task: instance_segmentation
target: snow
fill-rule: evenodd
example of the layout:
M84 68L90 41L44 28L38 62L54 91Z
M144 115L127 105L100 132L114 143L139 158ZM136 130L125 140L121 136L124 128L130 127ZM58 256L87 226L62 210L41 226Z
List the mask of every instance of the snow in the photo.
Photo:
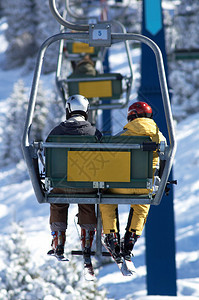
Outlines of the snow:
M176 238L177 287L178 291L178 297L164 296L147 296L146 285L146 268L144 258L145 247L144 242L144 234L135 246L134 260L138 273L133 277L123 277L114 263L109 263L100 268L97 277L97 289L107 289L107 295L101 299L116 299L121 300L125 299L144 300L194 300L199 298L199 210L197 209L199 200L199 151L198 147L199 139L199 113L188 117L176 125L176 134L178 145L174 167L174 176L178 181L174 196L175 212ZM68 269L71 278L68 282L64 292L69 294L69 298L65 298L58 289L54 292L52 285L53 280L57 281L60 286L64 284L64 280L61 275L48 282L47 275L52 278L60 273L55 273L58 263L45 255L49 249L51 240L49 225L49 204L37 204L30 180L23 177L27 170L24 162L17 165L10 165L0 170L0 234L1 242L8 242L13 231L13 222L23 227L27 246L31 253L30 271L43 270L44 281L42 278L38 286L28 277L24 280L28 283L29 297L25 298L22 294L17 299L42 299L48 300L61 299L84 299L80 291L91 285L81 279L82 266L82 258L72 258L68 251L79 248L79 238L74 223L75 215L77 211L77 205L71 205L69 212L69 227L67 231L67 253L72 265L60 267L63 273ZM6 106L6 100L12 91L14 83L21 77L29 87L32 80L32 74L24 75L23 68L7 71L0 70L0 100L1 114ZM113 71L126 71L124 55L118 54L120 47L116 46L111 53L110 62ZM5 21L0 22L0 62L3 61L7 43L2 34L6 27ZM118 112L113 112L113 118L120 120L114 128L113 133L118 132L125 123L126 108ZM128 205L120 205L120 226L124 229L128 213ZM7 263L6 254L1 246L0 255L0 280ZM133 52L135 59L134 71L136 80L139 80L138 68L139 52L136 48ZM2 288L0 292L0 299L6 299L6 290ZM10 262L9 272L13 272L15 266L13 258ZM80 286L75 287L71 284L73 279L81 282ZM72 262L77 266L73 270ZM45 294L45 290L49 290L49 295ZM8 247L14 248L14 244ZM40 290L42 285L42 293Z

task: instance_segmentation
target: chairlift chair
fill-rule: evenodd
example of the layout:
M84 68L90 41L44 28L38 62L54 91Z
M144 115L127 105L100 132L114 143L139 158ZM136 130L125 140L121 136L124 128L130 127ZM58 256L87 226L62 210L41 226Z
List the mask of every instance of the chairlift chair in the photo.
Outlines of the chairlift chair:
M155 145L146 137L130 137L126 140L124 136L118 137L103 137L101 141L96 141L94 137L78 137L52 136L45 142L31 142L30 139L31 128L37 96L39 80L46 50L52 43L62 40L80 40L92 45L96 45L95 40L92 40L92 35L87 32L90 28L89 26L82 26L69 23L57 14L54 1L49 0L50 5L60 23L65 26L75 30L81 30L86 32L74 32L60 33L50 37L40 47L37 59L24 129L22 141L22 149L36 197L39 203L113 203L120 204L124 203L135 204L139 204L148 203L154 205L160 204L167 182L174 158L176 147L173 122L163 61L161 52L158 46L151 40L143 35L127 33L106 33L109 35L108 40L98 40L97 43L103 46L117 42L129 40L138 41L144 43L151 48L155 55L157 66L169 139L168 145ZM160 182L159 187L155 193L151 192L152 172L152 154L155 149L160 153L160 159L165 160L165 165ZM70 164L82 155L82 159L90 157L90 163L95 170L108 167L106 172L107 178L97 173L86 170L90 177L81 177L77 168L75 172ZM57 195L52 193L51 188L62 186L66 187L72 185L78 188L86 185L95 189L96 193L89 195L78 197L74 195ZM132 185L135 188L146 188L150 191L140 196L110 194L106 190L113 186L116 187L124 187ZM45 149L46 155L46 169L45 174L40 174L39 169L39 158ZM115 162L114 159L118 155L116 171L112 172L110 171ZM121 166L122 169L121 177L112 177ZM101 159L101 166L95 164ZM98 159L91 160L98 154ZM122 167L124 160L126 168ZM97 27L93 30L102 30Z

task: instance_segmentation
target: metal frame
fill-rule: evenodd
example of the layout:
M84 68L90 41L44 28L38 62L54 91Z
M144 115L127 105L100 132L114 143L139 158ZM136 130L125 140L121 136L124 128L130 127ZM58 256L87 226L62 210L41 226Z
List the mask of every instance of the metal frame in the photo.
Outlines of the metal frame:
M47 49L52 43L65 39L68 40L75 40L82 41L89 44L89 32L76 32L74 33L63 33L57 34L47 39L40 47L36 63L36 65L28 107L27 114L22 141L22 148L24 156L29 172L32 183L38 202L41 203L45 202L45 198L38 175L36 172L33 161L38 157L37 153L38 149L34 147L34 143L30 145L30 133L36 101L40 76L42 68L44 56ZM111 43L132 40L142 42L151 48L155 55L158 73L160 84L163 103L169 138L169 145L163 159L167 160L166 161L159 188L154 198L152 199L150 204L158 205L160 203L168 178L173 162L176 150L176 144L174 132L174 127L167 84L162 54L157 44L150 39L140 34L122 33L111 33ZM58 21L62 25L74 30L79 30L86 31L90 28L87 26L75 25L64 20L59 14L55 6L55 0L49 0L50 9ZM121 203L123 199L116 199L117 203ZM130 198L126 203L132 203ZM141 203L139 200L137 203Z
M130 76L123 76L123 79L126 80L126 88L125 90L126 94L126 98L124 102L119 102L115 100L111 103L103 103L103 99L100 103L94 105L90 104L90 110L103 109L113 109L124 108L128 104L130 97L133 80L133 70L132 61L130 53L130 49L128 40L124 40L128 63L130 74ZM81 82L81 80L84 81L98 81L98 80L102 81L104 79L102 78L98 79L100 78L91 77L86 79L87 78L81 78L61 79L61 73L63 58L63 51L64 41L63 38L60 42L58 60L57 64L56 79L56 85L59 93L62 99L63 104L65 105L66 98L65 100L64 83L65 83L73 81ZM113 20L111 23L119 26L119 27L124 34L126 33L126 29L123 24L118 21ZM104 53L99 59L103 59L104 55ZM104 80L107 80L106 76ZM62 30L64 30L63 27Z
M28 168L33 186L37 199L39 203L45 202L44 195L42 191L40 183L33 165L33 158L37 158L37 150L33 147L35 146L30 144L29 139L31 127L37 95L39 80L43 63L43 59L47 48L53 43L62 39L71 40L82 40L87 43L89 38L89 33L60 33L49 38L44 42L40 48L37 59L35 71L32 86L26 120L24 130L22 142L22 148L24 155ZM165 73L162 55L160 50L158 46L153 41L146 37L138 34L133 34L129 33L123 34L112 33L111 38L113 42L118 42L126 40L134 40L142 42L149 46L155 54L159 78L163 102L169 138L170 143L167 149L167 153L165 155L166 162L164 170L162 175L160 187L159 188L154 199L151 200L151 204L158 205L161 201L172 165L176 149L176 144L174 132L174 128L168 90ZM117 203L121 203L122 201L120 198ZM130 198L128 203L132 203Z

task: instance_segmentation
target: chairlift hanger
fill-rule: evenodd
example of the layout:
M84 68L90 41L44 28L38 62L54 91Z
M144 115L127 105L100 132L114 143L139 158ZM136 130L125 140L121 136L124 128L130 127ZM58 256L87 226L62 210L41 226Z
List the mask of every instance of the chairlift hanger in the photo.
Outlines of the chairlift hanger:
M113 101L109 104L104 103L102 98L97 93L100 89L94 88L95 93L92 97L100 99L96 104L93 104L91 99L90 108L91 110L102 109L112 109L123 108L128 104L131 92L132 85L133 79L132 60L130 55L130 51L128 39L124 41L124 42L130 74L127 76L121 76L121 85L123 81L125 87L124 91L126 96L124 101L120 101L121 94L115 97L109 96L109 98ZM66 101L65 93L65 89L64 85L68 85L69 91L71 90L71 86L76 82L75 86L76 86L75 90L78 90L78 86L84 82L90 82L91 85L95 84L96 81L100 81L105 83L110 80L111 74L103 74L105 75L100 74L95 76L96 77L90 76L83 76L77 75L75 79L70 78L70 76L66 79L61 79L61 74L63 62L63 54L64 40L61 40L57 65L56 79L56 83L58 91L62 99L64 106ZM126 33L125 27L118 21L113 20L111 23L119 27L119 28L122 33ZM118 85L118 82L116 80L112 80L112 85ZM86 94L85 97L89 98ZM116 98L118 100L112 100ZM79 93L78 91L74 93ZM69 97L71 94L69 92ZM103 54L101 58L103 58ZM73 83L70 82L73 81ZM111 94L112 96L112 91Z

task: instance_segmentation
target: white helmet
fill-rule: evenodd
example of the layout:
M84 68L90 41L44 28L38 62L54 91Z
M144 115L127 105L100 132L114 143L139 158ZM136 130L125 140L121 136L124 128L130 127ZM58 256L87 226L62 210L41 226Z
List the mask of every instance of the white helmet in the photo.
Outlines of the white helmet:
M80 95L76 94L78 95L73 95L68 98L66 102L66 119L69 119L72 115L79 114L84 116L87 121L88 117L88 114L89 102L87 98L81 95Z

